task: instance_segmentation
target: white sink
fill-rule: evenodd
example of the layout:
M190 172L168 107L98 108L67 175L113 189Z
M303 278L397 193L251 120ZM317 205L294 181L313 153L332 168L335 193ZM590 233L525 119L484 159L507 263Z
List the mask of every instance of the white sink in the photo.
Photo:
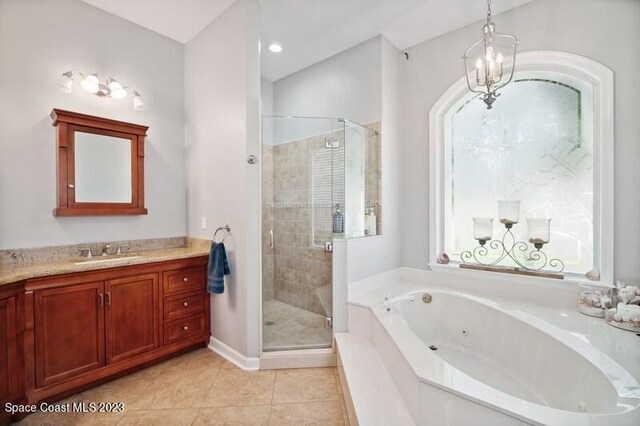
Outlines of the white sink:
M122 261L134 259L142 257L143 256L137 255L128 256L123 256L103 258L99 258L95 259L93 258L76 262L73 263L76 265L82 265L91 264L106 263Z

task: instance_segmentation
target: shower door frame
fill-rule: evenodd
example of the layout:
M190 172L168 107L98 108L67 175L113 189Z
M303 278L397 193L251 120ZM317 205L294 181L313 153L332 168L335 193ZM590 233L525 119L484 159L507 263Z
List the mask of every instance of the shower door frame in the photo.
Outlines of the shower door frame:
M260 223L260 233L261 237L260 254L260 369L271 369L305 367L327 367L336 365L335 340L334 336L335 332L332 324L330 341L327 347L317 348L306 348L264 351L264 302L263 297L264 285L263 266L265 251L265 246L262 236L264 232L264 190L263 186L264 178L264 161L260 161ZM340 131L345 135L345 120L341 118L329 117L276 116L270 115L262 115L260 122L260 155L263 159L264 151L264 119L304 119L331 120L341 124L330 132ZM331 317L332 323L336 310L334 280L335 271L334 266L335 257L332 251L331 304ZM331 236L330 242L334 245L334 240Z

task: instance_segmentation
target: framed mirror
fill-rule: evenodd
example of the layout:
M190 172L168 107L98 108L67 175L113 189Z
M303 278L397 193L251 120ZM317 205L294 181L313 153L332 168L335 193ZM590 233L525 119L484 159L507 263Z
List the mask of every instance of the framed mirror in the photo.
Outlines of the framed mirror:
M144 141L148 127L124 122L72 112L54 109L51 114L57 135L57 206L54 210L55 216L136 215L147 214L147 210L144 206Z

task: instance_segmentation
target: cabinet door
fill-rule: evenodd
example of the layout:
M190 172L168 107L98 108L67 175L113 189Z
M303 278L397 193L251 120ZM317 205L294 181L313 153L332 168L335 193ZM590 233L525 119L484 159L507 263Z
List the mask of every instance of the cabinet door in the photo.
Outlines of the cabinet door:
M18 389L17 376L18 361L17 342L16 305L16 296L0 300L0 402L12 401L17 398Z
M132 277L105 281L105 298L107 307L106 320L107 363L111 363L132 357L159 347L159 313L160 309L159 298L159 283L158 274L153 273Z
M35 291L36 387L41 387L64 381L105 365L104 332L104 286L101 281Z

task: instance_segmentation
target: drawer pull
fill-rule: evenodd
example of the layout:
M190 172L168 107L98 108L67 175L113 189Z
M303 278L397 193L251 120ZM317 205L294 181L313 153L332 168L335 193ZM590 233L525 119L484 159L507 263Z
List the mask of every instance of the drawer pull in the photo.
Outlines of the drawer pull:
M183 279L184 282L187 282L188 280L187 276L186 278L185 276Z
M184 326L183 329L184 331L188 331L189 327L188 326Z
M183 304L184 307L187 307L188 306L188 302L185 301Z

